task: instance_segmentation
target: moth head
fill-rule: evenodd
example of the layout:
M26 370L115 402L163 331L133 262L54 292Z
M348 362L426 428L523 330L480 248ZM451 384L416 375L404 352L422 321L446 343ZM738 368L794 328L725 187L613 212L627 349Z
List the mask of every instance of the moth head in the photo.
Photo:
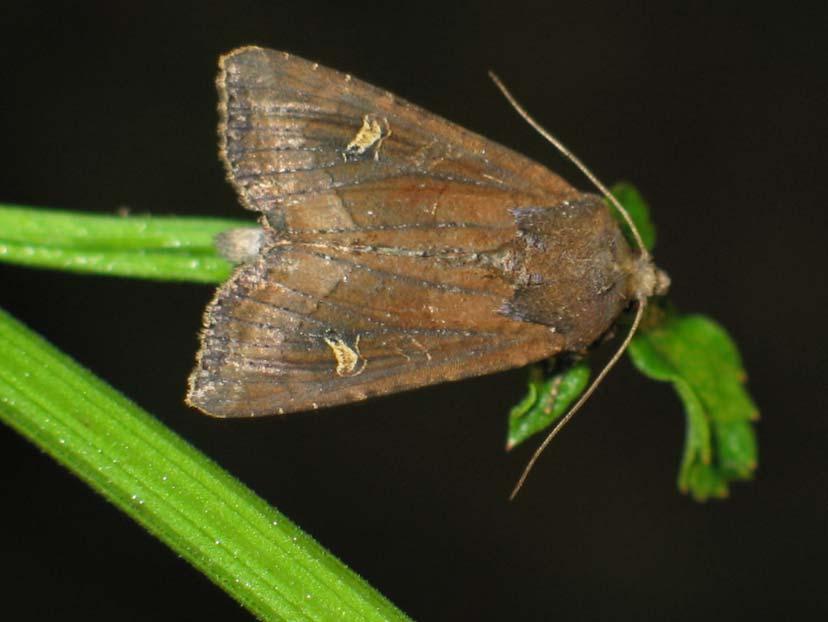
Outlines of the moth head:
M671 280L668 274L656 266L649 255L638 257L631 278L631 286L633 297L637 300L645 300L653 296L663 296L668 292Z

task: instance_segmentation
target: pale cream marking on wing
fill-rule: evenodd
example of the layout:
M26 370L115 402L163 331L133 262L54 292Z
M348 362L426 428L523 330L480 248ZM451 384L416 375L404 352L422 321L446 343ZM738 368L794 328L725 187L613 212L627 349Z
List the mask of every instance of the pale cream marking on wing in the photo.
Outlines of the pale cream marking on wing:
M394 345L393 348L395 352L406 359L406 361L411 361L411 357L406 354L404 350L403 350L398 346Z
M331 349L334 355L336 362L336 373L340 376L356 376L363 372L367 364L366 360L362 359L362 366L357 369L357 366L360 361L361 357L359 350L359 336L358 334L352 349L344 340L339 337L330 338L328 337L323 337L324 341Z
M391 131L387 119L368 114L363 116L363 124L354 137L346 147L346 153L364 154L369 148L374 147L374 159L379 160L379 151L383 141L391 135Z
M409 337L412 343L424 353L428 361L432 361L432 357L427 348L418 341L413 337Z
M489 174L483 173L482 175L483 177L502 185L505 185L505 182L502 180Z

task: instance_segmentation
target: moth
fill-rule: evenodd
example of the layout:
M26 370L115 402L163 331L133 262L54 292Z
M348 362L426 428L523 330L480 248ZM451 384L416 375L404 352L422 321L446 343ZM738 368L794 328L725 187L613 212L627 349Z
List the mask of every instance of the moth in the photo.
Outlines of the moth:
M249 417L305 411L517 367L566 352L583 352L609 331L626 308L666 289L666 278L643 247L632 249L601 196L580 192L556 174L521 155L353 77L282 52L246 46L221 57L218 77L220 157L244 207L259 213L259 227L222 233L218 247L239 265L206 309L196 366L190 377L187 402L210 416Z

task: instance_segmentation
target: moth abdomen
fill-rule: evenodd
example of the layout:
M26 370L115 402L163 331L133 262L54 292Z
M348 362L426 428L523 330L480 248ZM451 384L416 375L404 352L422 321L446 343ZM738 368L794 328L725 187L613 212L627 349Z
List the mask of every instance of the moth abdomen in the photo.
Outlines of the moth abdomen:
M219 254L230 262L236 264L250 261L257 258L265 242L266 232L260 227L244 227L221 232L215 236L214 243Z

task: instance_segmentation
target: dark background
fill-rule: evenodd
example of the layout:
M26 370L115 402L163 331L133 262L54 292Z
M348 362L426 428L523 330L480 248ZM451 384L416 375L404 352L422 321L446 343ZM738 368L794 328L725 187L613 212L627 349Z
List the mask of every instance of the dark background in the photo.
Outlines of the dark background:
M143 213L244 217L216 157L214 77L218 53L249 42L284 49L356 75L540 160L585 188L584 180L516 116L485 75L493 67L535 115L574 149L605 180L632 179L651 202L660 237L655 256L673 278L673 299L683 310L707 312L727 326L741 347L760 410L761 465L755 482L735 486L728 501L698 504L678 494L674 485L684 432L682 408L669 387L647 381L624 361L545 456L516 503L505 500L532 448L503 453L506 412L525 390L522 370L280 420L225 422L205 418L181 403L203 309L212 287L114 279L0 266L1 305L163 420L303 527L414 618L422 620L664 619L668 620L818 618L828 614L825 569L828 546L828 425L825 408L826 127L826 15L786 7L746 12L692 11L655 2L647 12L609 3L392 3L352 6L339 2L144 3L132 2L5 3L0 20L2 74L0 201L110 214L120 207ZM4 612L19 610L18 619L69 618L135 620L250 619L229 597L7 427L0 432L0 578Z

